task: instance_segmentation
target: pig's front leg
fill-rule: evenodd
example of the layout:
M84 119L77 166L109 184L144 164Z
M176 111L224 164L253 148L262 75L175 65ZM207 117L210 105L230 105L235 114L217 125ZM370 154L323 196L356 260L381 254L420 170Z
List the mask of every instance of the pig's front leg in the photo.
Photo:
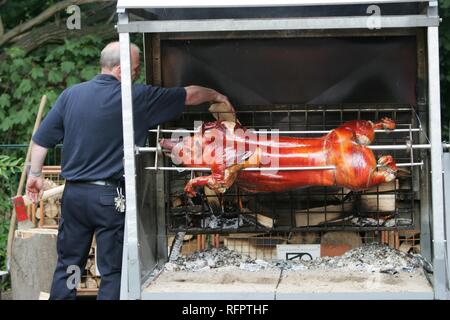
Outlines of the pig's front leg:
M226 190L232 186L236 179L240 170L251 167L258 167L261 163L261 151L258 147L253 154L247 159L240 163L232 165L228 167L223 164L218 165L214 164L211 166L212 174L208 176L204 176L195 178L190 180L185 187L184 191L188 194L187 195L192 197L196 196L195 187L202 186L207 186L211 189L218 194L222 194L226 192Z
M184 190L187 195L191 197L195 197L197 193L196 194L195 188L198 187L207 186L214 191L221 194L225 192L227 188L225 187L224 180L224 174L217 173L213 173L212 175L206 176L197 177L190 180L185 186Z

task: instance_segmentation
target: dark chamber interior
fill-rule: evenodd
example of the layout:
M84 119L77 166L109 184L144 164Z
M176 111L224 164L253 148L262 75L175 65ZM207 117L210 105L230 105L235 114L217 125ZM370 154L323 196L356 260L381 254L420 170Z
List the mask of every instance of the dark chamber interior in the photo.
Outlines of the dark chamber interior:
M162 81L165 86L197 84L213 88L226 94L232 103L238 107L248 105L303 104L370 103L398 103L415 104L416 66L416 38L408 36L391 37L272 38L268 39L196 40L161 41Z

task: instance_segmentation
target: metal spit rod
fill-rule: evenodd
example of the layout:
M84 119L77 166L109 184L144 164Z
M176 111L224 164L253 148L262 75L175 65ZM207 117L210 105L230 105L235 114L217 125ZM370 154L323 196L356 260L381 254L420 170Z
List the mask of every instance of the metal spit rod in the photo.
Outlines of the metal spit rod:
M334 166L312 166L308 167L263 167L247 168L241 170L243 171L296 171L319 170L334 170L337 168ZM211 171L211 169L206 167L147 167L144 169L149 170L176 171L180 172L187 171ZM416 163L396 163L397 167L403 167L422 166L424 162L420 162ZM377 167L383 167L383 165L377 165Z
M431 144L407 144L403 145L373 145L365 146L373 150L399 150L420 149L429 149L431 148ZM140 152L154 152L158 151L158 147L137 147L137 151ZM450 144L446 143L441 144L445 150L450 148Z
M283 134L325 134L330 132L333 130L300 130L298 131L275 131L272 133ZM197 130L177 129L160 129L162 130L154 129L150 129L149 132L173 133L181 133L179 134L188 133L198 133L201 131ZM377 133L381 133L402 132L421 132L423 128L414 128L410 129L399 129L387 130L379 129L373 130ZM251 134L252 133L273 132L268 129L261 129L259 130L250 130Z

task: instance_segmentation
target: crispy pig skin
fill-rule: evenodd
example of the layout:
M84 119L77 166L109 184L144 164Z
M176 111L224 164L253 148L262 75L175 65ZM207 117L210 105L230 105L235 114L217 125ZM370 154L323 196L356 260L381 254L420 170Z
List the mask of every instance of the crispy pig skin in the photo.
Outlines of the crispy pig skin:
M387 117L375 123L365 120L356 120L347 122L322 137L314 138L302 138L270 135L264 136L251 132L237 123L225 121L216 121L203 124L198 134L186 137L179 141L163 139L159 142L166 155L170 155L175 163L189 167L211 167L211 175L192 178L185 187L185 192L191 196L196 196L195 187L207 186L219 194L224 192L235 183L244 190L251 192L281 192L301 187L314 186L340 186L356 191L367 189L382 183L394 180L397 168L391 155L382 156L378 161L381 166L377 171L377 161L372 151L366 146L374 140L375 129L395 130L395 122ZM317 166L334 166L336 169L281 171L243 171L244 168L257 167L315 167Z

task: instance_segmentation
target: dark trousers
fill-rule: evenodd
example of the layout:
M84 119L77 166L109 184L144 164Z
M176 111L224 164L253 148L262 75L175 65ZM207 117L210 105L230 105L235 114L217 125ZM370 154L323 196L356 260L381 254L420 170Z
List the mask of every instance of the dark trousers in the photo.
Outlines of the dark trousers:
M114 199L117 195L116 188L112 186L101 186L83 183L77 183L67 182L61 202L62 210L57 242L58 259L51 290L50 299L76 299L76 291L74 284L78 274L77 269L83 274L90 249L92 238L95 233L97 246L97 267L101 275L101 282L98 293L97 299L120 299L120 288L125 214L117 212L114 205Z

